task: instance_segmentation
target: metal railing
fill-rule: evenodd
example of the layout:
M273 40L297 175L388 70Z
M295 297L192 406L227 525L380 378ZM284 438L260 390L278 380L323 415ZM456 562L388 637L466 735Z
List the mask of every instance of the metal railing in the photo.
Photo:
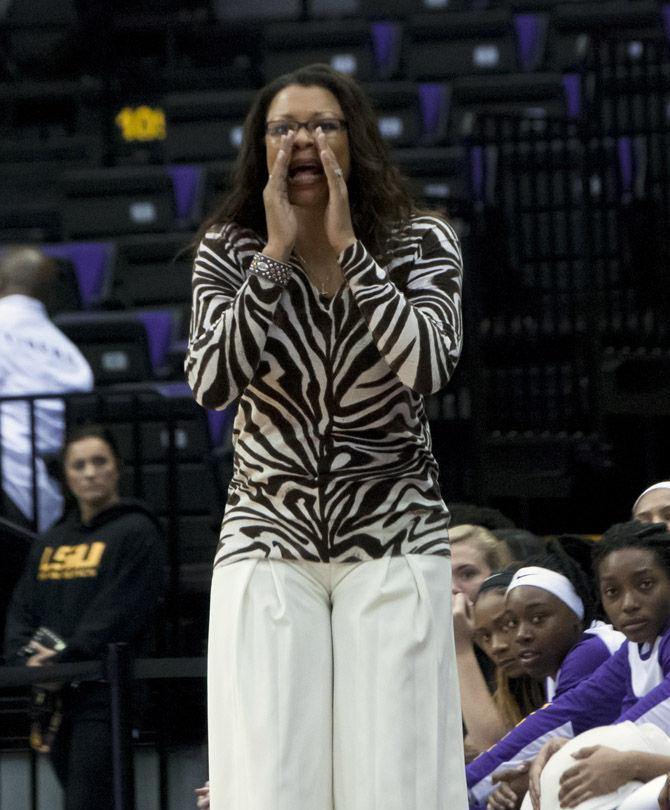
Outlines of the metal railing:
M110 700L111 767L113 783L114 810L135 810L135 782L133 756L133 681L177 679L203 679L206 674L206 659L202 657L132 659L127 645L122 643L109 644L106 658L102 661L90 661L50 665L39 667L0 667L0 691L47 682L94 681L105 681L109 684ZM157 745L160 766L163 776L167 767L166 741L159 737ZM34 767L31 773L31 810L37 810L39 800ZM167 810L169 798L167 790L161 790L159 800L160 810ZM167 780L163 777L160 784L165 784Z

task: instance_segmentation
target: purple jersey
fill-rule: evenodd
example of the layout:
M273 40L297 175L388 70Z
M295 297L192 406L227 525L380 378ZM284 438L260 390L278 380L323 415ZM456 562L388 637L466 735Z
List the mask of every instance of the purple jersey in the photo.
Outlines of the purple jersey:
M496 771L517 765L534 757L547 739L556 736L572 737L590 728L613 723L621 716L621 720L638 719L621 713L633 705L637 709L644 701L638 699L644 695L650 698L654 689L664 682L664 673L670 673L670 641L666 645L666 664L662 663L664 644L670 637L670 630L645 651L625 641L614 651L611 641L624 639L620 633L607 639L592 632L583 636L565 658L559 674L555 700L527 717L491 748L479 756L466 767L468 786L472 803L483 803L493 788L492 774ZM668 694L668 729L670 729L670 688ZM643 717L646 722L656 722L649 716L650 706ZM563 676L571 687L563 685Z
M547 701L552 701L588 677L615 652L619 649L626 639L622 633L613 629L611 625L596 620L582 635L566 656L561 666L551 689L547 688Z

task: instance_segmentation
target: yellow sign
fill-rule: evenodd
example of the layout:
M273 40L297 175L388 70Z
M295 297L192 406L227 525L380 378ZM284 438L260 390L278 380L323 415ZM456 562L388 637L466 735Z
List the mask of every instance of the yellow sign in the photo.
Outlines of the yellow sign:
M124 107L117 115L115 121L121 132L124 141L140 141L145 142L157 140L164 140L166 136L166 122L163 110L145 105L137 107Z

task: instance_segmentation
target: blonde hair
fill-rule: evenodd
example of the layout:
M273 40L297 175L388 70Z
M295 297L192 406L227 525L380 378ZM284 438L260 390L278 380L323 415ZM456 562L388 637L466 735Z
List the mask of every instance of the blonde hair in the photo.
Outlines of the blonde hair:
M453 545L460 542L467 542L478 550L491 571L498 571L503 569L511 563L513 558L508 546L504 541L497 538L488 530L484 527L471 524L461 524L449 529L449 542Z

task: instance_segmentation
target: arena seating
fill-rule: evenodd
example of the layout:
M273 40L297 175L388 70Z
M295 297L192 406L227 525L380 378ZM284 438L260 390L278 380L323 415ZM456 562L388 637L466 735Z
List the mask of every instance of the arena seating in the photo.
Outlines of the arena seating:
M465 353L450 388L426 402L448 499L496 504L537 531L596 529L613 520L612 493L628 498L654 477L667 477L667 466L654 448L667 435L668 287L665 279L670 251L669 5L658 0L499 0L285 0L269 3L216 1L158 3L80 4L39 0L38 7L16 0L0 25L7 48L0 66L0 180L0 242L31 241L61 261L62 285L53 311L93 361L101 398L117 396L119 386L180 384L189 313L191 247L198 225L229 185L244 116L254 92L266 79L305 62L324 61L364 82L378 108L380 131L424 204L445 210L460 231L465 258ZM105 408L134 461L124 481L128 490L148 497L167 523L186 582L195 583L189 564L204 566L216 543L216 529L230 468L230 413L220 442L213 440L205 414L181 390L141 413L137 428ZM179 403L183 446L169 460L159 449L169 401ZM84 32L91 48L62 50ZM176 482L181 493L173 503L169 491Z

